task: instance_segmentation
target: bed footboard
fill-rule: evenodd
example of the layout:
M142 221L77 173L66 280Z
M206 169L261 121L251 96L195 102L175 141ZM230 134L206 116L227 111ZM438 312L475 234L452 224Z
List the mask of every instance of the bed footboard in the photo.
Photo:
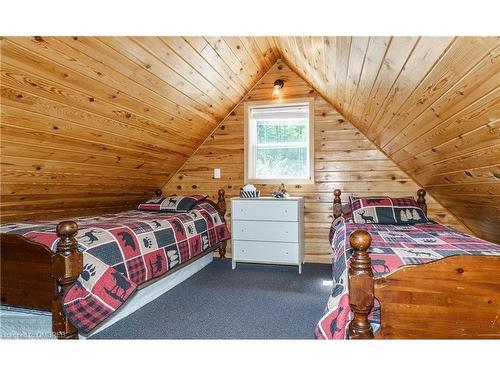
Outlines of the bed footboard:
M15 234L1 234L1 290L2 304L33 309L52 311L52 331L60 339L71 339L78 338L78 333L75 327L68 320L62 308L62 300L65 292L75 281L83 269L83 256L78 250L78 244L75 237L78 227L74 221L63 221L57 227L57 233L60 238L55 254L45 246Z
M425 264L405 266L386 276L375 279L371 270L371 262L367 252L372 238L367 231L354 231L349 240L354 250L349 271L349 290L350 306L355 316L349 325L349 334L351 338L370 338L419 339L500 338L500 257L494 256L456 255ZM375 297L381 305L381 329L374 335L368 321L368 315L374 304Z

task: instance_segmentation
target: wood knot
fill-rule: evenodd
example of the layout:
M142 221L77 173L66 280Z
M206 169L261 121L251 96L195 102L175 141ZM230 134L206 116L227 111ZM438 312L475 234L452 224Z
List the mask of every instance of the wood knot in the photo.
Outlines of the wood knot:
M458 267L457 272L461 274L464 273L464 269L463 268L459 268Z
M38 42L42 42L45 40L40 36L34 36L34 39Z

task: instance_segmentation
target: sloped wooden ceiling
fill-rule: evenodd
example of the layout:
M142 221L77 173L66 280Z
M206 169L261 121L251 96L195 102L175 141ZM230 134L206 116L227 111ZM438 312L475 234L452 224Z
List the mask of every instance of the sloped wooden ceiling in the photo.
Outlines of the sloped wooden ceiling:
M8 37L1 40L1 221L89 214L133 207L165 182L273 64L279 56L273 40L266 37L59 37Z
M479 236L500 242L499 93L499 37L393 37L44 37L1 38L1 221L102 212L131 207L171 178L187 159L273 64L280 56L307 82L388 156Z
M275 39L284 58L299 75L306 80L388 156L479 236L500 244L500 37L281 37Z

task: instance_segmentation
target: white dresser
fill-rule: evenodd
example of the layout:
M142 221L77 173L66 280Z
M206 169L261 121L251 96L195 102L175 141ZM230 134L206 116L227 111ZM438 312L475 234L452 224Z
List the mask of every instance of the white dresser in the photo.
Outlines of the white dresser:
M298 265L300 274L304 256L304 202L302 197L293 197L282 199L269 197L261 198L231 198L232 210L231 209L232 222L232 268L235 269L237 262L265 263L291 265Z

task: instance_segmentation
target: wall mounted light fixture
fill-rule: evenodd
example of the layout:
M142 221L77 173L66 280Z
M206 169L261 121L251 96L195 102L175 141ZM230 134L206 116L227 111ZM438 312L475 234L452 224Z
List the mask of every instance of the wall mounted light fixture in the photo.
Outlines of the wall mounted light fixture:
M284 85L284 81L280 79L279 79L274 82L273 96L275 97L279 97L281 94L281 89L282 89Z

